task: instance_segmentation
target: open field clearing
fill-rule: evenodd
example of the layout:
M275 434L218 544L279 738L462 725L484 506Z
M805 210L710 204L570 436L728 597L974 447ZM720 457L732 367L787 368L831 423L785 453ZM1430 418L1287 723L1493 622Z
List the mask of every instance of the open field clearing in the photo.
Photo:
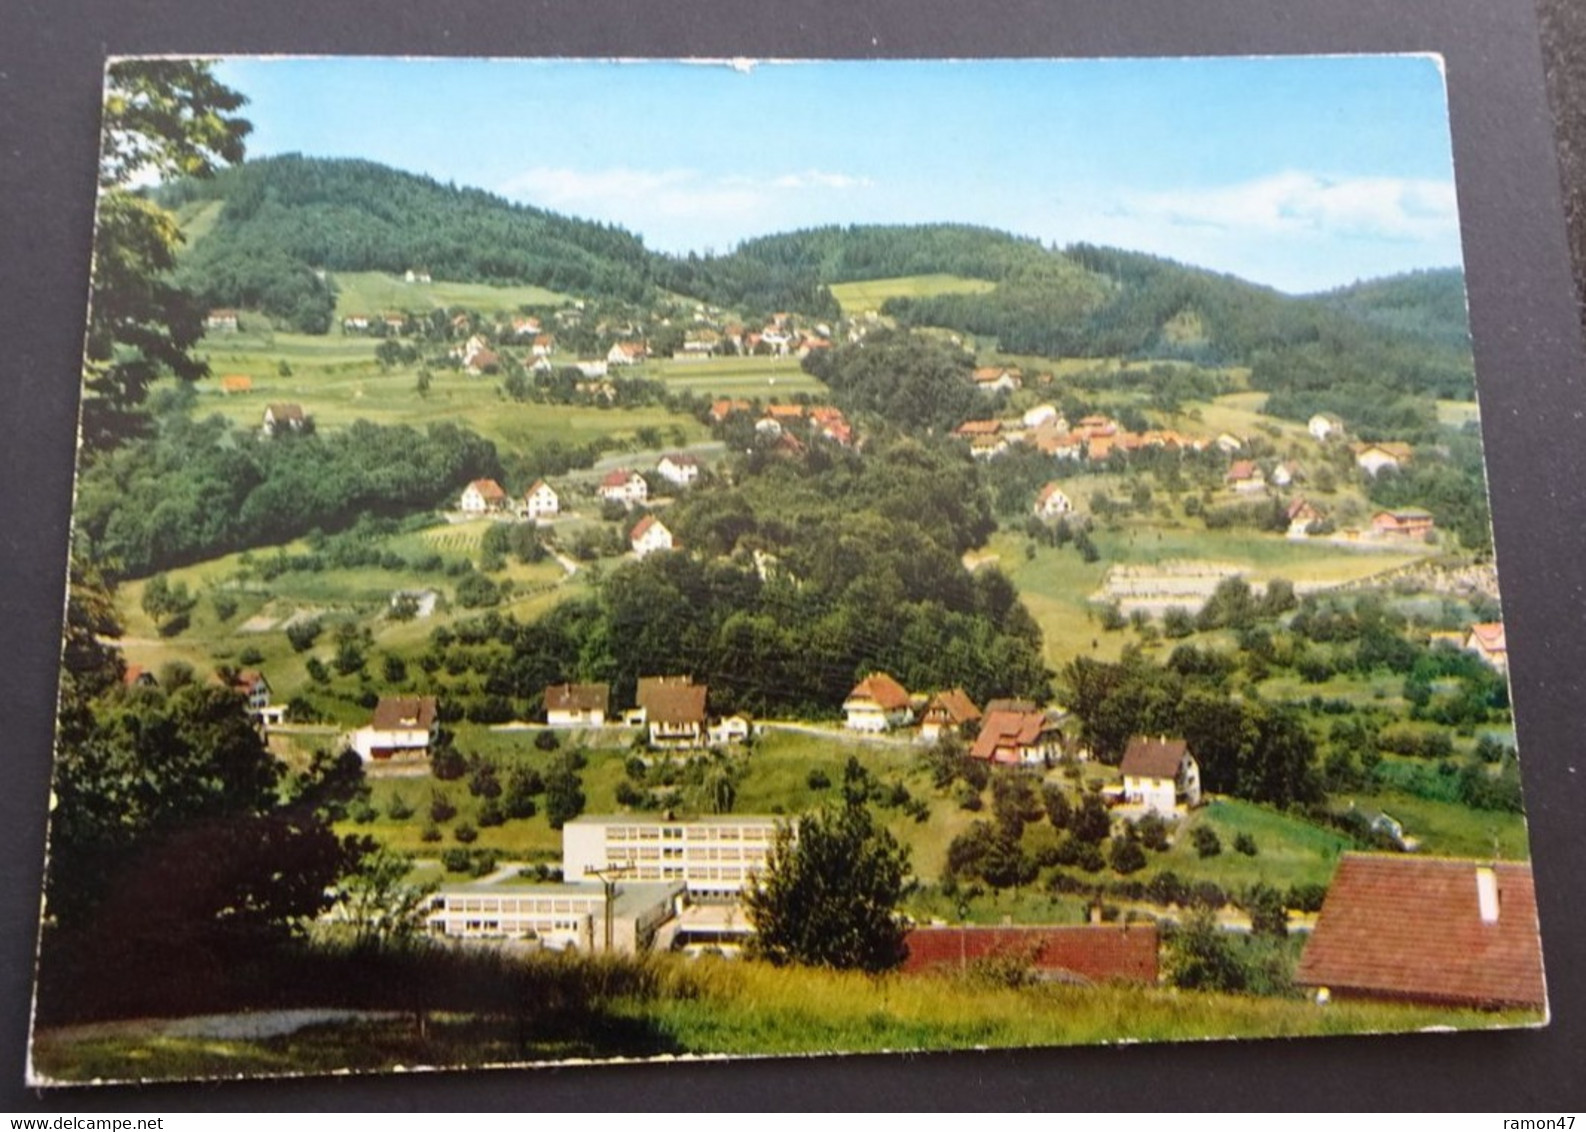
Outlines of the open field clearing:
M938 273L834 284L829 288L847 316L872 310L878 311L887 299L895 297L926 297L955 293L984 293L994 289L995 284L990 281Z
M824 395L827 391L824 383L804 372L797 357L721 356L723 357L655 359L643 367L642 375L665 383L669 389L719 397L754 398L771 401L802 393Z
M1437 418L1441 425L1456 428L1462 428L1469 424L1480 423L1479 405L1473 401L1444 400L1440 399L1436 402Z
M513 313L526 306L559 306L572 301L568 296L533 285L502 285L440 281L407 283L402 277L381 272L337 272L331 276L338 290L336 309L337 322L351 313L374 317L386 312L426 313L434 308L461 307L487 314Z
M467 427L508 450L526 448L552 440L575 445L608 436L620 444L633 442L639 428L662 428L680 445L706 438L706 429L692 418L660 407L618 408L521 403L503 396L495 379L446 370L435 373L427 395L416 391L416 369L401 368L382 373L372 359L373 343L356 339L353 346L340 346L341 353L327 348L316 363L305 366L293 360L291 376L278 374L274 353L212 355L211 366L217 376L231 373L250 374L253 386L248 392L228 394L213 380L200 383L196 415L218 413L242 427L258 427L268 404L285 400L300 403L320 430L343 428L360 419L383 425L404 424L421 429L432 422L449 421ZM343 356L356 348L365 351L362 362ZM333 363L324 357L343 357Z

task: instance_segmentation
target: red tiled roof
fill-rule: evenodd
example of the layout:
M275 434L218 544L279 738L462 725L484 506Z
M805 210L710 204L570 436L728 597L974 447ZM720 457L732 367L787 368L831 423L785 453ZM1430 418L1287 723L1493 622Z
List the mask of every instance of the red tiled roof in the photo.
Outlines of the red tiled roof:
M1249 460L1238 460L1231 465L1226 477L1230 481L1236 481L1254 478L1257 473L1257 468L1254 462Z
M630 540L636 543L654 527L658 527L669 535L669 531L654 515L645 515L633 528L630 535Z
M628 469L617 469L607 474L602 478L601 486L609 488L626 486L631 480L635 473Z
M992 436L1001 432L1003 423L999 420L970 420L964 422L954 429L954 435L961 436Z
M960 927L916 928L905 937L908 954L902 969L906 973L963 967L988 959L1026 959L1030 968L1087 983L1118 981L1154 984L1158 977L1158 934L1154 924L1139 925Z
M507 498L506 493L497 482L492 479L481 479L470 482L469 487L477 492L482 498L492 501L502 501Z
M392 696L380 698L373 713L372 725L375 730L415 730L428 731L436 720L436 699L432 696Z
M1186 740L1180 739L1151 739L1137 736L1130 740L1120 766L1121 773L1127 776L1166 779L1173 779L1177 777L1183 757L1188 752Z
M870 700L886 711L896 711L910 707L910 700L907 691L889 674L882 672L874 672L865 677L849 694L848 700Z
M1541 1008L1546 1000L1533 877L1528 864L1346 853L1342 858L1296 973L1296 983L1344 993L1483 1007L1523 1006ZM1496 920L1483 923L1478 888L1478 869L1492 868L1496 883Z
M952 725L972 722L981 718L981 711L960 687L934 693L925 710L924 718L928 721Z
M1506 651L1506 638L1504 624L1499 622L1475 623L1470 626L1470 631L1483 648L1489 651Z
M609 686L605 684L562 684L547 687L544 694L544 705L547 711L586 711L597 710L604 714L607 710L609 701Z
M1045 712L1037 708L1025 710L989 707L970 753L971 757L989 761L996 760L999 750L1012 749L1016 751L1038 746L1044 733L1048 730L1048 720Z
M677 467L700 467L700 461L696 456L686 453L670 453L663 456L663 460Z

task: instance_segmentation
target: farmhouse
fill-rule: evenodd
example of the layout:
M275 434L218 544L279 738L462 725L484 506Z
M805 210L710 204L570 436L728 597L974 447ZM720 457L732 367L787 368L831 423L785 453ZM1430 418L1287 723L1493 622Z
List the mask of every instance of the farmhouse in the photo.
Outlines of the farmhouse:
M513 335L518 338L534 338L542 332L542 325L540 319L530 316L520 316L512 318L511 327Z
M1374 477L1386 469L1397 469L1410 462L1412 455L1411 445L1397 442L1384 442L1382 443L1367 443L1356 445L1354 451L1356 465Z
M1158 934L1155 924L1119 925L1050 925L926 927L912 929L904 939L908 955L901 970L906 973L965 969L990 962L1020 964L1040 979L1094 986L1114 982L1155 985L1158 979Z
M1434 519L1430 512L1416 507L1378 511L1372 518L1372 531L1377 537L1424 541L1434 530Z
M1151 738L1137 737L1131 739L1126 749L1120 768L1124 778L1123 797L1125 804L1140 807L1143 812L1153 812L1170 817L1174 815L1181 799L1187 808L1199 805L1201 798L1199 768L1184 739Z
M1507 655L1505 629L1502 621L1472 624L1464 640L1463 647L1467 650L1475 652L1483 660L1500 673L1507 673Z
M957 734L961 728L977 722L981 719L981 711L960 687L949 690L936 692L930 699L922 715L920 733L921 741L936 742L943 734Z
M363 332L369 330L370 320L366 315L358 314L350 314L341 321L344 332Z
M1046 427L1061 431L1067 431L1067 423L1057 408L1050 404L1041 404L1026 411L1021 418L1022 425L1027 429L1035 429Z
M1052 519L1071 513L1074 505L1056 481L1045 484L1038 496L1034 508L1035 515L1043 519Z
M752 408L750 401L739 399L719 399L712 402L709 412L710 419L717 423L724 421L727 417L735 413L748 413Z
M674 539L668 528L652 515L647 515L636 524L630 535L630 542L633 553L641 559L653 553L674 549Z
M466 364L467 371L474 376L494 373L500 369L500 356L490 349L482 349L471 355Z
M988 707L975 741L970 750L970 757L986 762L1007 765L1042 766L1051 764L1063 754L1063 735L1056 721L1045 711L1035 705L1019 701L993 701Z
M546 333L539 333L534 336L531 348L532 355L536 358L549 358L556 350L556 340L554 335Z
M700 473L700 462L697 457L686 453L671 453L663 456L657 466L657 473L669 482L680 487L690 486L696 481Z
M478 515L503 510L508 502L508 495L494 479L479 479L471 482L464 490L459 501L459 509L465 513Z
M210 311L205 318L205 330L212 331L234 333L239 330L239 321L237 311L230 309L216 309Z
M637 472L625 468L612 471L603 477L598 488L599 495L604 500L621 503L629 508L648 499L648 485L643 476Z
M559 514L559 497L545 480L537 480L524 497L524 516L532 520L553 518Z
M608 914L606 885L594 881L576 884L518 885L500 888L491 885L447 886L431 896L425 918L426 930L433 936L466 940L515 941L547 949L634 954L651 948L661 928L679 913L686 888L680 883L623 883L614 885Z
M776 836L778 819L768 815L737 815L677 820L639 814L580 816L567 822L562 831L562 867L565 880L575 883L611 870L621 870L623 875L639 882L683 882L691 895L706 898L737 897L763 869Z
M638 710L634 715L647 730L649 744L654 747L690 747L703 745L707 740L708 717L707 712L708 686L694 683L691 676L639 677L636 697Z
M1313 989L1320 1002L1333 998L1378 999L1456 1007L1544 1009L1546 1000L1533 876L1529 864L1415 857L1399 854L1344 853L1296 972L1295 983Z
M424 757L435 740L438 729L436 698L432 696L386 696L379 699L370 724L352 733L351 745L364 761L382 761L398 757Z
M912 717L910 698L906 690L891 676L883 672L868 674L850 693L842 706L846 716L844 725L849 729L867 732L883 732L893 727L906 725Z
M545 690L543 699L548 727L604 727L607 718L610 692L609 685L603 684L564 684L548 686Z
M267 405L264 413L261 432L267 436L274 436L279 428L299 433L306 426L307 418L301 406L295 403L272 403Z
M1264 490L1266 485L1265 477L1254 461L1248 460L1238 460L1231 465L1225 477L1227 483L1235 492L1250 493Z

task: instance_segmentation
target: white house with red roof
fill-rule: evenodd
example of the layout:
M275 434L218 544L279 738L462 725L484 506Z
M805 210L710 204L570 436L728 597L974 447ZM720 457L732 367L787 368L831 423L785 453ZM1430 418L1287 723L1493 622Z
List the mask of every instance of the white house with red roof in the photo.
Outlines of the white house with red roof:
M978 734L970 750L970 757L991 763L1008 765L1039 766L1049 765L1063 756L1063 736L1058 721L1037 705L1023 701L993 701L988 706Z
M648 497L648 484L640 473L623 467L606 474L602 479L598 488L598 493L603 500L617 502L629 507L645 502Z
M526 518L537 521L556 517L559 513L559 496L547 482L542 479L536 481L525 495L523 513Z
M458 507L463 513L479 515L500 511L508 505L508 495L496 480L490 479L477 479L469 484L462 493Z
M699 458L687 453L670 453L662 456L656 468L657 473L669 482L680 487L689 487L697 480L701 470Z
M1035 515L1043 519L1054 519L1073 512L1073 503L1056 481L1046 484L1038 495L1034 508Z
M868 732L883 732L894 727L907 725L913 719L909 693L889 674L882 672L873 672L860 681L844 701L845 727L852 730Z
M629 366L639 364L647 358L648 352L646 345L639 341L620 341L613 344L606 357L607 362L612 365L620 365Z
M637 557L642 558L654 553L674 549L674 539L672 534L659 519L652 515L647 515L636 524L630 535L630 542L633 552Z
M1249 493L1263 491L1266 486L1266 479L1258 465L1253 460L1236 460L1230 467L1226 475L1226 482L1237 493Z
M1201 794L1199 768L1184 739L1152 738L1135 736L1130 740L1120 767L1123 777L1123 800L1126 805L1137 807L1144 813L1154 812L1165 817L1171 817L1180 812L1180 806L1191 807L1200 804Z
M1506 673L1507 665L1506 637L1503 621L1472 624L1464 640L1465 649L1475 652L1479 657L1499 672Z

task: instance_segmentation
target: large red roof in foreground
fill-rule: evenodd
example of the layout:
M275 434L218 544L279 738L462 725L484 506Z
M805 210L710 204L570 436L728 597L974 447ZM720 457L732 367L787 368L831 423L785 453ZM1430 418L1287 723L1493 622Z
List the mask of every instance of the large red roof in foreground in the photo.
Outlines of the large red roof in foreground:
M1296 973L1297 983L1347 994L1482 1007L1544 1007L1545 990L1534 886L1530 865L1394 855L1344 854ZM1491 867L1496 875L1497 915L1493 923L1482 922L1478 893L1478 868Z
M909 954L902 969L906 972L960 968L981 960L1026 958L1031 969L1090 983L1121 981L1155 984L1158 976L1158 933L1154 924L1077 926L932 927L915 929L905 938Z

